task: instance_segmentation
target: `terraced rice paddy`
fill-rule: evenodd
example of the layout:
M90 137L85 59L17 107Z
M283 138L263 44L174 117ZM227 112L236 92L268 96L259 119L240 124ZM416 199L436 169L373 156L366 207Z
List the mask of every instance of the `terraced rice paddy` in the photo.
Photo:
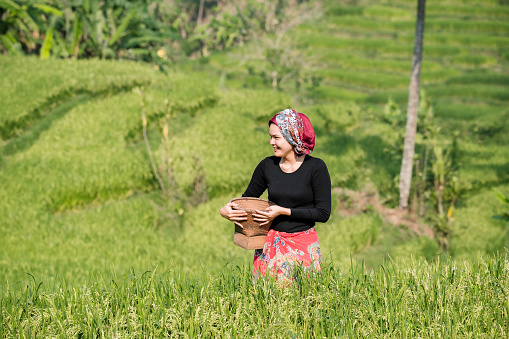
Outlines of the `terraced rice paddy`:
M288 37L303 47L310 60L302 73L321 77L321 85L303 94L273 91L239 62L250 46L181 65L164 75L151 66L126 62L46 60L0 56L3 85L0 95L0 302L0 337L58 337L201 336L309 337L343 335L350 337L506 337L508 311L507 224L492 217L502 208L490 190L496 189L509 197L509 7L496 1L477 2L453 0L427 4L422 77L422 86L433 107L434 121L440 130L437 140L448 148L454 135L459 146L458 179L465 191L455 207L447 255L442 255L435 239L420 237L403 227L392 225L371 208L348 217L338 209L340 197L335 195L333 215L328 223L318 227L326 271L313 284L305 279L287 289L278 289L269 282L252 284L249 266L253 255L232 245L233 226L218 215L221 205L243 192L258 161L269 154L266 121L281 108L294 107L311 117L317 134L316 156L326 160L334 187L377 190L386 206L395 206L400 159L397 150L400 134L395 126L384 122L386 105L391 99L405 113L415 25L415 1L361 1L350 4L323 3L324 17L289 30ZM136 90L144 91L148 124L148 140L158 164L162 156L163 123L169 118L169 139L178 191L183 196L193 196L198 172L206 177L207 202L192 204L161 198L142 135L141 98Z

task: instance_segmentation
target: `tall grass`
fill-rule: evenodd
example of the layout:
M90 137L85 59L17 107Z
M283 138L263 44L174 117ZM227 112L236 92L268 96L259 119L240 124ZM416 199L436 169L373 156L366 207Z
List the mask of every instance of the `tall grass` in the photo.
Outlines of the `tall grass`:
M455 45L459 46L463 45L473 47L497 48L499 47L506 46L509 40L508 36L498 36L486 34L470 34L462 33L458 30L453 32L426 32L425 39L425 45L436 44L440 44ZM400 33L396 36L398 40L406 43L412 43L414 38L414 34L404 33Z
M477 260L471 263L440 259L432 265L422 261L400 264L386 262L370 270L356 264L347 270L332 263L324 263L322 275L311 275L297 270L290 285L281 286L269 280L252 281L250 266L232 264L226 265L216 277L184 275L172 270L161 273L157 267L142 273L135 271L108 281L96 277L86 284L72 287L57 279L48 286L34 279L2 290L0 333L4 338L27 337L182 337L266 337L285 338L289 336L304 338L345 336L350 338L365 337L470 337L483 338L506 337L509 332L507 318L509 314L509 262L504 254Z
M0 65L2 69L2 76L5 80L0 93L0 134L5 140L23 131L26 127L49 113L49 108L61 103L77 95L84 94L95 96L121 92L139 86L147 85L157 80L159 76L154 69L140 64L129 62L120 62L116 63L111 61L100 62L96 60L81 60L74 62L70 60L57 61L51 59L42 61L33 57L21 58L9 56L0 56ZM29 71L31 76L26 76Z
M239 67L220 82L218 67L237 67L239 57L211 56L209 64L192 62L167 75L156 74L151 66L103 61L73 61L0 58L5 90L0 93L1 113L7 119L43 112L1 137L5 152L0 155L0 258L2 335L111 337L143 334L179 336L182 331L194 336L331 336L335 335L383 337L507 337L507 326L501 320L507 313L491 284L501 284L500 291L507 291L507 280L497 280L494 265L507 266L507 259L474 260L478 256L502 250L507 244L506 226L490 217L497 212L486 189L496 186L507 195L508 167L507 71L506 36L490 34L489 19L493 27L503 20L503 10L495 17L447 15L431 18L435 26L454 16L453 25L444 31L427 30L422 80L435 108L437 125L442 128L443 138L458 130L461 165L458 174L460 183L471 190L457 202L451 234L451 253L457 258L472 260L469 264L400 264L405 257L426 257L431 263L439 252L436 243L384 222L384 217L372 211L347 218L334 209L328 224L318 225L323 254L342 269L327 265L319 284L305 285L298 299L269 284L252 285L248 266L253 254L232 245L233 226L218 215L218 208L243 192L258 161L272 154L267 135L267 120L280 110L291 106L311 117L318 137L314 154L327 162L333 185L357 190L374 186L386 202L393 198L400 163L390 150L399 141L393 127L380 122L382 107L391 96L405 110L413 37L413 20L404 13L414 13L415 1L391 1L392 9L378 3L362 7L338 6L316 26L312 24L288 34L297 41L304 42L319 62L305 72L324 75L322 85L311 92L311 97L257 89L261 82ZM161 157L160 128L170 109L177 115L169 122L178 188L189 193L193 188L194 174L191 159L198 158L205 174L209 201L186 209L159 198L141 135L140 99L130 88L144 85L150 142L157 160ZM362 258L372 270L347 270ZM377 267L389 254L399 266L391 266ZM470 33L480 21L486 32ZM448 8L469 3L446 1ZM389 286L382 278L387 270L391 275ZM472 22L472 30L457 21ZM166 211L177 209L182 214L170 215ZM436 284L437 298L428 287ZM227 269L234 262L241 268ZM490 7L500 8L491 0Z
M426 13L432 15L442 15L461 17L470 17L475 15L475 17L490 18L503 18L509 16L509 9L503 6L496 6L496 4L488 5L490 4L469 4L447 3L429 3L426 7Z
M454 119L463 122L471 121L480 118L487 119L491 116L498 120L499 114L507 109L504 105L496 106L481 104L474 104L444 102L437 102L435 106L435 112L436 116L446 119Z
M509 100L509 95L504 86L485 85L481 86L466 84L452 86L442 85L424 86L425 88L432 97L438 100L442 100L446 98L453 101L466 101L482 103L490 102L496 105L500 105ZM392 90L390 91L382 92L382 91L371 94L366 98L366 102L382 104L391 98L400 103L404 103L408 98L408 92L404 90Z
M492 34L503 36L509 31L509 25L503 22L486 20L474 20L464 21L456 19L430 18L426 18L426 30L429 32L440 32L457 31L473 33ZM389 20L381 21L376 18L365 18L358 16L342 16L335 18L331 18L330 22L338 28L360 29L373 32L377 30L386 31L390 30L395 31L411 32L414 28L415 24L413 20L400 20L391 21ZM414 13L414 11L409 11L409 13Z
M371 72L359 72L355 70L343 69L325 69L316 73L325 78L329 78L347 84L360 86L365 88L380 89L386 88L390 86L395 88L407 85L408 81L407 76L402 74L393 74L373 71Z
M359 54L350 52L351 53L336 49L323 49L321 52L321 60L326 61L331 69L337 68L354 69L360 72L367 71L390 72L399 73L403 72L408 74L411 63L407 60L401 60L389 58L378 58L376 59L364 56L360 52ZM436 71L441 69L442 65L438 62L430 60L424 60L422 66L424 75L429 71Z

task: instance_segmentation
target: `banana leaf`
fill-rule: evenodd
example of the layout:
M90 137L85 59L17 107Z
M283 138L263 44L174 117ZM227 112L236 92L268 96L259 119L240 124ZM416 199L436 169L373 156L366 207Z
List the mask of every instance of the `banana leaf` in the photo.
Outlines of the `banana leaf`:
M33 6L48 14L52 14L57 16L59 17L63 16L63 12L56 8L49 5L43 4L34 4Z
M70 55L71 55L76 58L78 55L79 50L77 50L79 41L83 33L82 24L82 23L78 14L77 13L73 24L72 38L72 42L68 49L69 56Z
M54 42L52 48L52 52L54 56L62 57L66 58L69 57L69 53L67 44L64 40L60 35L60 34L57 33L53 35L53 40Z
M3 8L7 10L14 11L21 11L21 7L17 4L14 2L10 0L0 0L0 8Z
M509 205L509 198L506 197L502 194L496 190L494 189L492 189L493 194L503 203Z
M137 9L133 9L124 17L117 31L113 34L109 40L108 45L108 47L110 47L117 42L120 38L124 36L128 26L131 20L135 17L137 13Z
M24 54L19 42L17 42L13 35L9 32L5 33L7 34L1 35L0 36L0 42L5 48L9 54L14 55L20 55Z
M54 29L52 25L46 32L44 41L40 51L40 57L41 59L45 59L49 58L52 45L53 35L53 31Z

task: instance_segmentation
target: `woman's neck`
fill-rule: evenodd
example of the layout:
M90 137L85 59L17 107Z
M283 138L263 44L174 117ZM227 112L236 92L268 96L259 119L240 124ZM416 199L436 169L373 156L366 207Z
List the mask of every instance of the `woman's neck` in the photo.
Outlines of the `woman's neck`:
M281 163L285 164L294 165L296 162L301 161L304 159L304 155L300 156L296 156L295 152L294 154L290 154L286 157L282 157L281 162Z

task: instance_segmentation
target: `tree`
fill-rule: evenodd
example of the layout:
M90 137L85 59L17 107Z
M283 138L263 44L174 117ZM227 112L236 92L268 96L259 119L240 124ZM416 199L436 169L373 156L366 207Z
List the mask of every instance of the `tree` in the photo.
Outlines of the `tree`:
M303 70L308 69L311 58L306 54L310 51L299 44L293 39L286 37L287 32L309 20L315 20L323 14L320 4L315 2L304 0L285 0L261 2L250 0L244 0L245 4L241 7L247 8L240 13L248 28L253 43L251 47L243 49L244 55L238 67L245 65L250 75L258 76L275 90L280 90L293 85L297 91L305 86L310 89L318 86L322 78L308 75Z
M415 140L417 121L418 104L419 100L420 74L422 57L422 49L424 29L425 7L425 0L418 0L417 13L416 29L412 62L412 68L409 89L409 97L407 111L407 117L404 144L402 164L401 167L399 187L400 194L399 209L406 209L408 206L408 200L410 192L412 177L413 161L415 150Z

